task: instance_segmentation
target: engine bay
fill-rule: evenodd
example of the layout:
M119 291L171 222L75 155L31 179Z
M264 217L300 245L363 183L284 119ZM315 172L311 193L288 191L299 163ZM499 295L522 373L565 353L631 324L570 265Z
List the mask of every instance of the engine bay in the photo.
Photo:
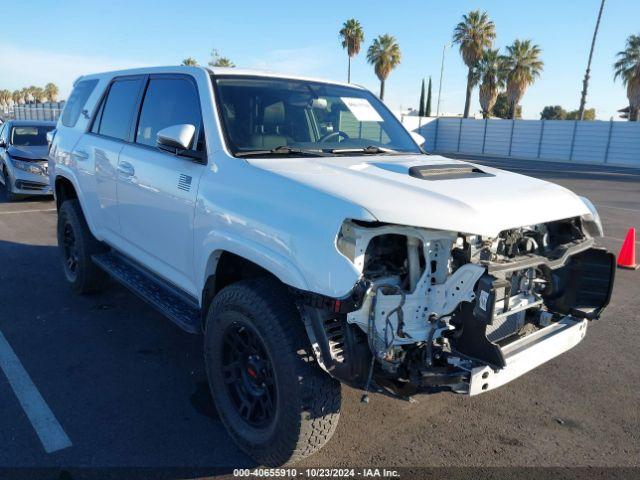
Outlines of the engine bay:
M614 262L612 255L595 247L593 238L580 217L508 230L493 238L419 228L351 221L345 222L337 239L337 248L360 271L367 287L360 308L333 319L348 329L356 327L358 337L368 345L371 359L369 373L359 372L358 379L367 378L399 394L411 394L421 389L446 387L461 392L468 388L468 379L464 374L480 366L487 366L496 371L506 366L504 350L507 345L565 319L596 319L608 302L613 282Z

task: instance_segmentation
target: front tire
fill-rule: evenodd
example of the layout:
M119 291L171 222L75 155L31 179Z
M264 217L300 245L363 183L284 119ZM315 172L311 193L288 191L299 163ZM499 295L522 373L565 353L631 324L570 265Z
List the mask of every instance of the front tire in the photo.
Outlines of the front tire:
M102 253L107 249L91 234L77 199L71 199L63 202L58 213L57 238L65 276L73 291L82 294L99 292L105 286L108 276L92 261L91 255Z
M338 423L341 398L340 384L320 369L315 360L301 319L286 289L275 279L263 278L242 281L224 288L214 299L208 311L205 338L205 360L210 389L220 417L228 432L241 449L262 465L277 466L293 463L318 451L332 436Z
M5 191L5 195L8 202L16 201L20 199L20 196L13 193L13 189L12 182L7 170L6 166L3 166L3 172L2 170Z

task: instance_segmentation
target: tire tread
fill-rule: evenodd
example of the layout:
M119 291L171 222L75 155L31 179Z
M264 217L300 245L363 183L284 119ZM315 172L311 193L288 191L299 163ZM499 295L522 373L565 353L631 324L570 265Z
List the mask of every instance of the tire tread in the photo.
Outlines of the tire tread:
M271 326L269 331L275 347L269 354L283 358L289 358L299 380L297 384L298 390L297 395L289 395L287 400L291 408L298 412L298 416L290 415L286 417L288 425L282 429L286 434L281 438L276 438L268 450L256 449L236 438L241 447L253 457L266 465L278 465L291 464L318 451L333 435L338 423L341 399L340 384L319 368L313 354L300 316L284 286L274 279L261 278L245 280L224 288L214 299L209 311L207 329L216 327L213 323L209 325L219 312L227 308L240 308L245 315L253 316L255 311L262 312L261 319L277 319L279 326ZM290 352L297 352L297 358Z

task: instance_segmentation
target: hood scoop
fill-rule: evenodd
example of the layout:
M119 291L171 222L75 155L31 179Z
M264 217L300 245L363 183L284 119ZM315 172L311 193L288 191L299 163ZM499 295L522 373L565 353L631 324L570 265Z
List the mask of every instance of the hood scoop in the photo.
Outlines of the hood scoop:
M410 167L408 172L410 176L429 181L471 178L484 177L491 177L495 175L487 173L473 165L467 164L440 164L436 165L427 165Z

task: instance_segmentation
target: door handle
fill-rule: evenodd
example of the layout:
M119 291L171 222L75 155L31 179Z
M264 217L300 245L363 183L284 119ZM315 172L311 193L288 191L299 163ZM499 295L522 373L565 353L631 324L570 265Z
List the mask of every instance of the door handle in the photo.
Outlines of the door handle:
M134 175L135 171L134 167L130 163L125 161L120 161L117 168L118 171L121 175L130 177Z
M83 150L73 150L71 154L72 158L77 161L83 161L88 159L90 154Z

